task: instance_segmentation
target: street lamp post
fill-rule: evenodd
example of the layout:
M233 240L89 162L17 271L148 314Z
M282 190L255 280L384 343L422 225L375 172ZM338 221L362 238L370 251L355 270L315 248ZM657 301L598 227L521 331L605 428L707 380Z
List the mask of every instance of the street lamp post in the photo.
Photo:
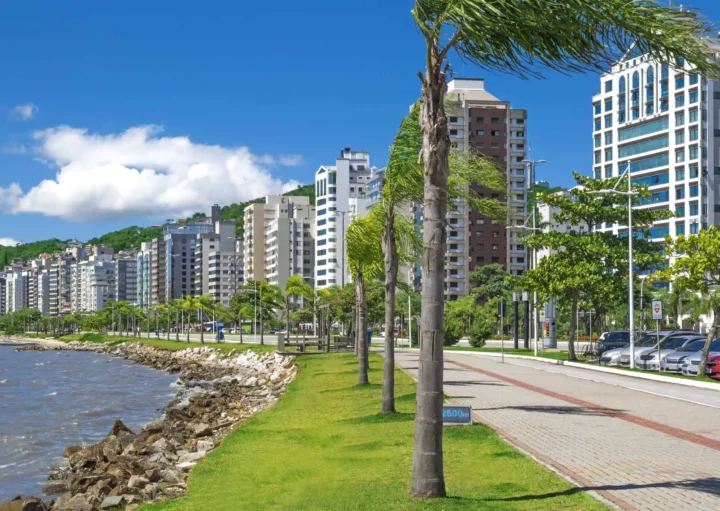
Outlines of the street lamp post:
M533 326L534 334L534 356L537 356L539 340L538 329L538 304L537 291L534 292L533 316L534 328ZM535 227L530 227L523 225L521 226L507 226L506 230L528 230L533 232L533 234L537 231L542 231L542 229ZM537 248L533 248L533 257L534 261L533 266L536 267ZM533 226L535 223L533 217Z
M411 297L411 293L408 293L408 348L412 347L412 318ZM411 269L408 269L408 283L410 286L411 280Z
M529 181L529 186L532 186L533 201L532 222L532 228L533 234L537 231L536 224L537 197L535 173L536 171L536 165L548 162L542 159L538 160L530 160L526 159L521 162L527 164L529 171L527 177ZM537 349L539 341L538 322L539 322L538 301L538 296L537 291L534 291L533 296L533 321L534 343L534 355L537 356ZM537 249L533 249L532 265L533 269L537 268Z
M628 200L628 239L629 261L629 288L628 295L629 317L630 355L630 367L635 369L635 350L634 327L634 291L633 287L634 279L633 242L632 219L633 201L633 197L639 193L632 190L631 167L631 161L628 160L626 169L616 184L616 188L627 174L628 181L628 189L626 193L615 188L606 190L600 190L589 193L598 194L615 194L627 196Z
M345 215L349 211L336 211L336 214L340 215L341 219L340 243L341 255L341 268L340 266L341 274L341 288L344 288L345 282L345 219Z
M640 299L641 317L641 321L643 331L646 327L645 322L645 314L643 301L644 293L644 286L645 282L649 276L650 275L642 275L641 277L640 275L641 283L641 294Z

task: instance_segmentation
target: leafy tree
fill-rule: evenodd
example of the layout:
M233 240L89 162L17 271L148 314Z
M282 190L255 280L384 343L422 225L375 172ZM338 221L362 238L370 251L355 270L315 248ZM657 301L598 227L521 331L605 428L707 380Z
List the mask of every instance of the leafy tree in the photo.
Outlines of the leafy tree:
M699 369L699 375L705 375L708 355L712 341L720 336L720 230L712 226L706 230L702 230L696 235L685 236L681 235L674 239L670 237L666 238L666 255L670 257L671 265L662 270L658 271L654 277L666 281L673 281L680 292L687 291L701 294L707 302L707 307L712 311L713 322L708 332L706 343L703 349Z
M471 282L475 284L471 292L478 303L486 303L489 299L501 296L511 289L508 281L508 274L504 267L500 264L489 264L476 267L470 275Z
M276 311L282 311L284 304L284 298L282 292L278 286L270 284L264 280L257 283L257 289L258 315L260 319L260 337L261 344L264 344L264 328L266 323L277 322Z
M628 259L627 240L609 233L592 232L590 226L604 223L627 224L628 212L626 196L611 194L598 195L593 192L620 186L625 179L615 178L604 180L596 180L573 173L580 186L570 191L570 196L546 195L541 200L558 211L554 215L555 221L582 227L579 231L560 232L552 231L533 235L527 241L529 247L550 249L550 255L542 259L536 268L525 273L523 278L527 288L538 291L546 302L555 297L563 304L571 304L568 350L568 360L576 360L575 347L576 321L578 305L582 300L589 303L598 303L613 297L619 298L625 289L628 272ZM647 239L647 233L642 230L656 221L673 215L668 211L655 211L647 209L641 209L633 212L633 224L634 242L634 263L641 270L649 270L663 263L662 248ZM639 195L634 196L634 203L639 204L642 199L650 196L647 187L634 186Z
M287 280L285 288L285 308L287 339L290 335L290 312L291 298L301 298L305 302L312 304L314 300L315 296L313 288L304 279L301 275L292 275Z

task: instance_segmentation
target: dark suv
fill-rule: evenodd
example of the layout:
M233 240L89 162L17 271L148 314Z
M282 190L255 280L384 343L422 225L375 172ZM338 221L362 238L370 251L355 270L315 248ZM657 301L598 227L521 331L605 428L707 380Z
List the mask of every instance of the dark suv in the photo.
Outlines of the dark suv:
M622 348L628 346L630 341L629 335L629 331L613 331L609 332L605 332L599 337L597 348L599 356L606 351L613 349Z

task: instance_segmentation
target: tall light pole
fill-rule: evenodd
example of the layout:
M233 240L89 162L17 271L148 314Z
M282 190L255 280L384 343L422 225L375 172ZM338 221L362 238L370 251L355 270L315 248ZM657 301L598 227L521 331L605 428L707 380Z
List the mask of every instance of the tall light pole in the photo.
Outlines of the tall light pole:
M340 215L341 221L340 241L341 257L341 267L340 265L341 273L341 288L344 288L345 282L345 219L345 215L349 211L336 211L336 214Z
M533 313L534 329L534 356L537 356L538 352L539 335L538 334L538 323L537 290L534 293L534 308ZM535 227L529 227L525 225L518 226L507 226L506 229L509 230L527 230L532 231L533 235L534 235L536 231L542 231L542 229ZM537 249L533 247L533 259L536 259ZM534 262L534 267L536 267L536 262ZM535 223L533 217L533 224Z
M633 203L633 197L639 193L632 190L631 165L631 160L628 160L626 170L620 177L616 184L616 188L591 192L593 194L615 194L627 196L628 200L628 239L629 261L629 288L628 295L629 317L630 355L630 367L635 369L635 351L634 328L634 292L633 288L634 278L633 243L632 218ZM622 180L627 175L628 181L628 186L627 193L616 189Z
M412 318L411 297L411 293L408 293L408 329L409 327L408 334L408 348L412 347ZM411 269L408 269L408 282L409 288L411 285Z
M643 294L644 288L644 284L647 279L650 275L642 275L641 277L640 275L641 285L640 307L641 309L641 320L642 328L644 331L645 327L644 312L643 300L644 292Z
M531 227L534 234L537 230L536 223L537 199L535 174L537 165L546 163L546 160L530 160L526 159L521 162L526 164L529 170L527 174L528 183L528 187L532 187L533 200L532 223ZM539 341L538 322L539 322L538 301L538 295L536 290L533 294L533 322L534 344L534 355L537 356L537 349ZM534 247L533 252L532 263L533 269L537 268L537 249Z

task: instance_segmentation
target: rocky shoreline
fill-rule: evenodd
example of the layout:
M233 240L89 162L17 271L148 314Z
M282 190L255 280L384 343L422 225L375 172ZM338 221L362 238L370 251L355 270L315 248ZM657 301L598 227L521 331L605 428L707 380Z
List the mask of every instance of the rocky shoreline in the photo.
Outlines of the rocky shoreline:
M142 502L163 500L180 497L186 492L189 471L212 450L239 424L256 413L272 406L296 375L297 368L292 359L274 353L260 356L251 351L242 354L234 350L227 352L208 347L171 351L136 343L129 343L116 346L71 342L63 345L36 344L19 347L18 350L72 350L105 353L179 375L177 398L168 405L161 419L144 427L136 434L117 419L106 439L92 445L70 446L65 450L63 463L51 472L45 491L52 499L29 498L19 499L0 505L0 511L75 510L89 511L127 506L126 510L133 510Z

